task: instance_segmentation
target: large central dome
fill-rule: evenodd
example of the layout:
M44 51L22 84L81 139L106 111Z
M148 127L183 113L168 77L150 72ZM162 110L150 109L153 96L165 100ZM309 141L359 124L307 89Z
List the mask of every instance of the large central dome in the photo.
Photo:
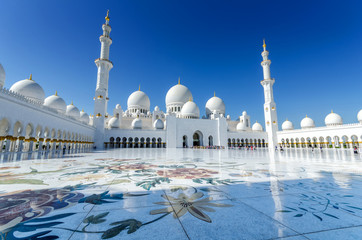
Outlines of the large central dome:
M144 110L149 111L150 107L150 101L148 96L143 91L139 90L134 92L129 96L127 103L128 107L128 109L140 109Z
M173 105L182 107L184 104L190 100L192 101L193 100L192 95L189 89L185 86L179 83L179 84L176 85L170 88L166 95L165 101L166 103L166 108Z

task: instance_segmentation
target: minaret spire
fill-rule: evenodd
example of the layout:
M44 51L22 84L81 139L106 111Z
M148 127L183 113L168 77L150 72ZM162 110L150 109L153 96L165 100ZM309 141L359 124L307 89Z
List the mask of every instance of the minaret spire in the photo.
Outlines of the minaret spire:
M109 10L105 18L106 22L102 26L103 34L99 38L101 44L101 48L100 57L94 61L98 69L97 78L97 82L94 100L95 100L94 107L94 120L93 124L96 128L95 139L95 144L98 149L102 149L104 144L103 141L105 130L105 117L107 113L108 92L108 88L109 72L113 67L113 63L109 59L110 45L112 44L112 40L110 37L111 28L109 24Z
M263 41L263 50L262 54L263 60L261 63L263 70L264 80L261 81L261 84L264 88L264 95L265 99L264 108L265 123L266 131L268 134L268 143L269 149L274 149L278 144L277 134L278 128L277 114L276 109L276 105L274 101L273 92L273 85L276 79L271 78L270 67L271 62L268 58L269 53L266 49L265 39Z

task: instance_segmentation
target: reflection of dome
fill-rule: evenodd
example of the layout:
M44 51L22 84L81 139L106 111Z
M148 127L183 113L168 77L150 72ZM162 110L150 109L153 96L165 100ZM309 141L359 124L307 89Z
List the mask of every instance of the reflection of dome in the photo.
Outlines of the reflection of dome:
M30 99L43 102L45 97L45 94L42 88L39 84L32 80L32 76L31 74L29 79L22 80L17 82L11 86L10 91L12 91L22 95Z
M128 107L128 109L138 109L145 110L140 112L144 113L148 113L147 112L150 108L150 101L147 95L142 91L139 90L134 92L129 96L127 103Z
M263 128L261 124L257 122L255 122L252 127L252 130L255 131L263 131Z
M55 94L48 97L44 100L44 106L46 106L54 109L60 112L65 113L66 111L67 106L65 102L62 98L57 95L57 91Z
M80 113L80 120L84 123L88 124L89 122L89 116L86 112L85 113L83 109Z
M120 127L120 123L119 118L115 117L113 117L109 120L108 125L108 127L111 128L118 128Z
M294 128L293 123L291 121L287 120L285 121L284 121L282 125L282 129L283 131L288 130L293 130Z
M325 125L328 126L341 125L343 124L343 120L341 116L339 114L333 113L333 111L325 117Z
M164 124L162 120L160 119L158 119L154 121L153 126L155 129L164 129Z
M360 110L357 116L359 122L362 124L362 110Z
M218 97L215 96L211 98L207 101L205 108L206 108L206 116L209 116L210 114L215 112L221 114L225 114L225 105L222 99Z
M71 105L67 105L66 111L66 115L67 115L76 119L79 119L80 117L80 113L78 108L73 105L73 103L69 104Z
M188 88L183 85L179 84L176 85L170 88L166 95L165 101L166 103L166 108L169 109L169 106L173 105L181 107L191 98L192 101L192 95Z
M314 128L315 126L315 124L313 120L307 116L303 119L302 120L300 124L302 129L303 128Z
M142 121L141 119L137 117L137 118L132 121L132 128L135 129L141 129L142 127Z
M181 110L181 116L184 118L199 118L199 114L200 114L198 106L192 101L187 101L183 106Z
M239 131L246 131L247 129L247 127L245 123L243 122L239 122L236 127L236 130Z
M5 84L5 71L2 65L0 63L0 88L2 88Z

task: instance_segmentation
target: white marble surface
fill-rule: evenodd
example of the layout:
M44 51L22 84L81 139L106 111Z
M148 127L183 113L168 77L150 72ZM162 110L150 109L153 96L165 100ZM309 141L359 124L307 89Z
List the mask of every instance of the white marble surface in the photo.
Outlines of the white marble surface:
M138 239L318 239L355 239L362 235L362 156L347 150L328 150L311 152L305 149L287 150L283 153L259 149L255 151L237 150L146 149L117 149L99 152L76 154L62 158L22 160L10 161L0 155L0 232L9 239L20 239L32 236L45 237L56 236L62 239L117 239L121 238Z

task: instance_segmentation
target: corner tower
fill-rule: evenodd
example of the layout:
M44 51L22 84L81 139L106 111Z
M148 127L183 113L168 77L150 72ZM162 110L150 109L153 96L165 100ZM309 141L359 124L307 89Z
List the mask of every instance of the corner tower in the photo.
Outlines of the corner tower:
M273 149L278 145L277 138L278 125L277 118L276 105L274 101L273 92L273 86L275 79L271 77L270 70L270 66L271 62L268 58L269 53L266 49L265 39L263 42L263 47L264 51L262 53L263 60L261 63L263 70L264 80L261 81L261 85L263 86L264 90L265 103L264 104L264 111L266 131L268 135L268 143L269 149Z
M113 63L109 59L109 55L110 45L112 44L112 40L110 37L111 28L109 24L109 11L107 11L107 15L105 18L105 24L102 25L103 33L99 38L101 43L101 47L100 58L96 59L95 63L98 69L97 76L97 82L94 100L95 100L94 107L94 125L96 129L95 136L95 147L102 149L103 147L104 136L105 128L105 116L107 111L108 93L108 89L109 71L113 68Z

